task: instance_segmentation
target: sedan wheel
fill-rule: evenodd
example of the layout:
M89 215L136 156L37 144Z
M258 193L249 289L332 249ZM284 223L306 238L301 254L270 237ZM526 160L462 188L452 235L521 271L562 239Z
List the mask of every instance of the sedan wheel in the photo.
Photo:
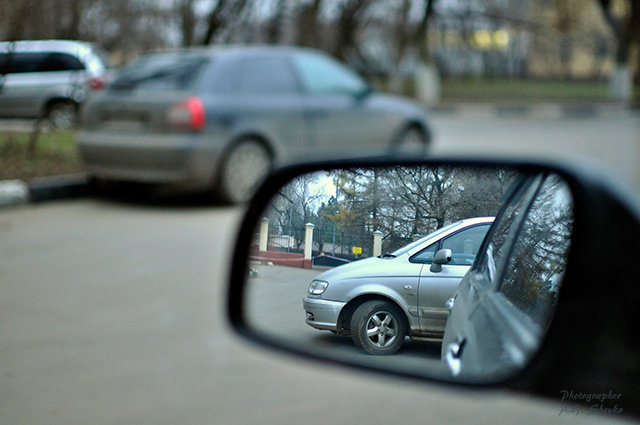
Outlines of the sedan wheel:
M266 147L261 142L252 139L248 139L238 143L227 155L222 166L218 188L218 194L226 201L233 203L243 203L248 201L253 195L262 181L269 171L272 164L271 157Z
M404 315L400 309L391 302L375 300L366 302L359 306L355 311L351 320L351 332L354 343L370 354L381 355L387 355L396 353L402 345L407 332L407 327Z

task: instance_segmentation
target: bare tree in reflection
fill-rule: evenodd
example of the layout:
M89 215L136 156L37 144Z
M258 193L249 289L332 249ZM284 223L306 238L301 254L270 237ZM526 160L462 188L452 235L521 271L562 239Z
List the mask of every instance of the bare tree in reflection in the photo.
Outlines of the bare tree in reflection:
M565 271L573 221L573 207L570 193L564 182L556 176L549 176L534 199L514 246L512 255L500 289L511 302L522 311L534 319L534 321L544 327L556 301L560 283Z

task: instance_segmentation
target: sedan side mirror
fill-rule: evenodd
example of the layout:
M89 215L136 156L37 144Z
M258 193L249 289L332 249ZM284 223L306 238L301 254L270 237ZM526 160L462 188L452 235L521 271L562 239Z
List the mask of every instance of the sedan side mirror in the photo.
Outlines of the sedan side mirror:
M430 269L431 272L437 273L442 271L442 265L447 264L451 261L452 257L452 251L449 249L439 249L434 256Z

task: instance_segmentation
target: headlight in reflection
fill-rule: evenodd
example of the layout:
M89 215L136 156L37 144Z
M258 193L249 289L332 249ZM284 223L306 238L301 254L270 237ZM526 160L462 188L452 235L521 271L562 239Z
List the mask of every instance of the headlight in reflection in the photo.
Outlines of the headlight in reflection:
M317 280L313 280L310 285L308 289L309 294L314 295L319 295L325 292L325 291L328 286L328 282Z

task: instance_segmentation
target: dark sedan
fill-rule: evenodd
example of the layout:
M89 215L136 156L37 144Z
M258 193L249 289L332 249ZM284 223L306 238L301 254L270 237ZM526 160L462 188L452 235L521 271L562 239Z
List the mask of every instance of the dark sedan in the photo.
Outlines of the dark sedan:
M82 132L78 136L79 151L89 173L97 180L176 184L194 189L212 189L223 199L233 202L245 202L271 167L305 157L367 155L398 149L424 149L431 138L424 109L405 99L376 92L355 72L328 56L313 50L289 47L218 47L151 54L141 57L125 68L105 92L89 101L84 107Z

